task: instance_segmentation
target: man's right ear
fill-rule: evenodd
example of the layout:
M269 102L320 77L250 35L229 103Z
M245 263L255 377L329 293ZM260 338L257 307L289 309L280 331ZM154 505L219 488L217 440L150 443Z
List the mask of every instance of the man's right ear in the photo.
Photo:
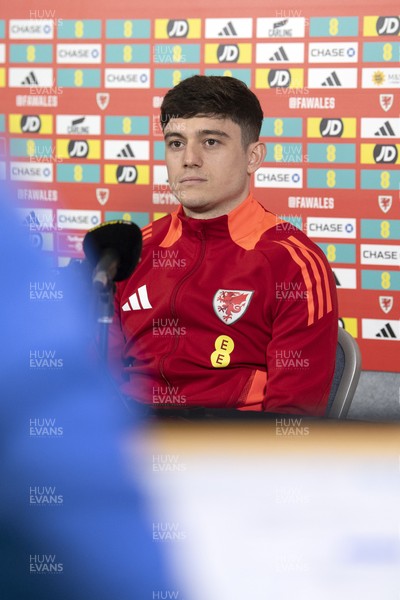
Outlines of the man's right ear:
M252 174L259 168L260 168L265 158L267 150L264 142L258 141L249 145L248 154L248 166L247 170L248 174Z

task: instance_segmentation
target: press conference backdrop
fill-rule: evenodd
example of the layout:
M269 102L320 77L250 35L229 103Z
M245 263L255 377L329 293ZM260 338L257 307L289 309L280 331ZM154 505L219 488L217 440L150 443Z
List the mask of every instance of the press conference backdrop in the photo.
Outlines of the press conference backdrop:
M205 0L198 9L183 1L153 2L151 8L124 0L117 2L78 0L66 4L60 0L45 3L23 0L4 6L0 23L0 178L13 183L13 201L19 204L23 221L29 226L33 242L42 248L57 265L82 256L82 241L86 230L105 220L130 219L143 226L175 209L177 203L168 186L158 109L166 90L192 74L235 76L247 83L260 98L265 114L261 135L267 146L266 162L254 177L255 196L269 209L302 229L323 249L333 269L339 292L341 324L360 342L364 369L398 371L400 265L400 237L399 50L400 19L394 2L377 5L374 1L319 5L303 0L297 8L284 8L280 2L269 2L268 6L234 0L224 6ZM288 283L287 294L295 293Z

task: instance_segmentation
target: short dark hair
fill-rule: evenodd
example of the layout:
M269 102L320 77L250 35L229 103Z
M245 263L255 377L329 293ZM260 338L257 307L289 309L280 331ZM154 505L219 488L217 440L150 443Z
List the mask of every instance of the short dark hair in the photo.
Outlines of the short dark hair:
M247 147L250 143L258 141L263 119L263 112L258 98L241 80L228 76L212 76L196 75L183 80L167 92L162 103L160 116L161 126L163 131L171 118L191 118L197 116L212 116L222 118L228 118L240 126L243 147Z

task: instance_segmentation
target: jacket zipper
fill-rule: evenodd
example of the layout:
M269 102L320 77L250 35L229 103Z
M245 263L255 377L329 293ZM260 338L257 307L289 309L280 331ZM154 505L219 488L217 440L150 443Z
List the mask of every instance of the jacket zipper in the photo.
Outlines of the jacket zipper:
M183 285L199 268L204 258L206 246L206 239L204 229L203 227L199 232L201 236L201 245L198 259L196 264L192 268L179 282L174 289L171 297L170 306L171 314L173 319L178 317L176 310L176 299L179 291ZM171 384L166 375L164 369L164 365L167 358L174 354L179 342L179 337L174 335L174 344L172 349L160 359L159 365L159 369L161 376L169 388L172 388Z

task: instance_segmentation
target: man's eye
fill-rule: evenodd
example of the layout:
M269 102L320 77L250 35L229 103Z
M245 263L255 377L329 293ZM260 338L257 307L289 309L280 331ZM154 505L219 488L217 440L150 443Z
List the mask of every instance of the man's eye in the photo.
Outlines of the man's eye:
M206 145L210 146L214 146L218 145L219 141L215 139L211 138L205 141Z
M178 140L173 140L169 142L168 146L172 148L180 148L182 144L182 142Z

